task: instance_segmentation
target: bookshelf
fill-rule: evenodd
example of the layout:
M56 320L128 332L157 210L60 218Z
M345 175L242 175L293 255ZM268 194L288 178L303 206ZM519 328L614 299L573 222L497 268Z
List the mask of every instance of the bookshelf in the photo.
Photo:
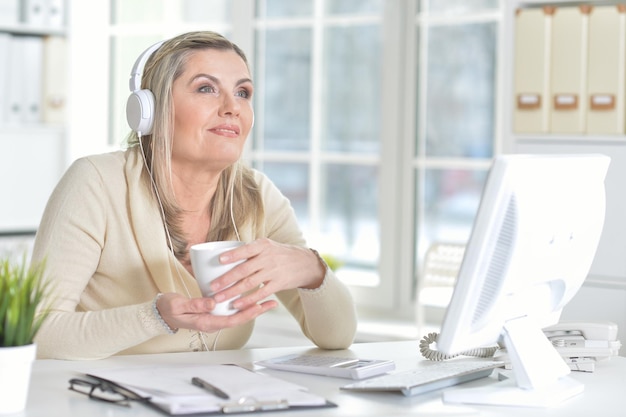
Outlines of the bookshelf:
M65 148L68 87L67 83L68 43L65 6L69 0L14 0L1 2L0 33L0 88L3 92L0 98L0 192L2 196L0 207L0 235L32 233L36 230L49 195L65 167Z
M515 131L513 116L516 104L515 87L515 60L516 12L518 8L551 6L560 7L587 5L593 7L626 4L624 1L603 1L599 0L577 1L561 1L512 0L504 3L504 18L500 50L503 73L503 106L502 127L503 149L504 153L602 153L611 157L611 164L605 181L607 201L604 231L590 273L583 287L562 314L561 320L610 320L616 322L620 328L626 328L624 309L626 298L626 264L623 260L626 246L626 219L623 215L626 211L626 201L624 197L623 178L626 178L626 132L608 134L591 132L571 133L560 132L522 133ZM585 97L585 106L589 102L589 97Z

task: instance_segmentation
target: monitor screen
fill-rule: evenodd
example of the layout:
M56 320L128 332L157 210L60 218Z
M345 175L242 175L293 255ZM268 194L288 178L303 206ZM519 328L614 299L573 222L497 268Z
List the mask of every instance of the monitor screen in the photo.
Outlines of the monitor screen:
M504 345L513 370L513 380L480 388L478 393L467 389L452 390L444 393L444 400L453 402L548 406L581 392L583 386L567 376L570 369L544 335L541 329L558 322L562 309L578 291L586 277L593 261L604 223L605 205L604 179L611 159L603 155L503 155L495 158L484 188L479 208L437 343L437 349L449 355L497 342Z

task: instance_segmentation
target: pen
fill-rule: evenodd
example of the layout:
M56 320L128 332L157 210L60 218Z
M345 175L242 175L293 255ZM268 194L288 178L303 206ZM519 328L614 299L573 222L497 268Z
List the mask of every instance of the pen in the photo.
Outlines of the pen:
M191 381L193 385L195 385L206 390L219 397L223 399L229 399L230 397L224 392L215 386L202 379L198 377L193 377Z

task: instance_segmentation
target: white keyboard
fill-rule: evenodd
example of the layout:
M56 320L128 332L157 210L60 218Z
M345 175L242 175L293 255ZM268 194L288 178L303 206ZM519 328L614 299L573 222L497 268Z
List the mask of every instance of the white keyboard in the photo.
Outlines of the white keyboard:
M340 389L358 391L400 391L406 396L411 396L459 384L490 375L494 368L505 366L505 362L497 361L481 359L462 359L437 362L424 362L414 369L385 375L345 385Z

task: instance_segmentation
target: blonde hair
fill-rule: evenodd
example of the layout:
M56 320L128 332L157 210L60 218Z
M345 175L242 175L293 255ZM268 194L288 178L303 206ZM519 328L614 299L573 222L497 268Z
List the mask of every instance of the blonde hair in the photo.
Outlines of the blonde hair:
M232 50L238 54L248 67L248 62L242 50L236 45L217 33L208 31L200 31L182 34L163 43L149 58L143 71L141 88L150 89L155 96L154 123L152 133L139 138L136 132L131 132L126 140L130 147L140 145L145 156L147 172L152 178L146 178L149 187L152 180L155 192L162 205L166 230L170 234L173 252L179 260L187 256L187 242L180 225L180 217L183 211L176 200L171 179L172 175L171 164L173 134L172 87L174 82L183 72L185 64L192 53L200 49ZM209 208L211 223L206 240L210 241L239 239L238 230L247 227L255 228L262 220L264 213L261 197L252 170L244 165L241 161L237 161L222 172L218 185Z

